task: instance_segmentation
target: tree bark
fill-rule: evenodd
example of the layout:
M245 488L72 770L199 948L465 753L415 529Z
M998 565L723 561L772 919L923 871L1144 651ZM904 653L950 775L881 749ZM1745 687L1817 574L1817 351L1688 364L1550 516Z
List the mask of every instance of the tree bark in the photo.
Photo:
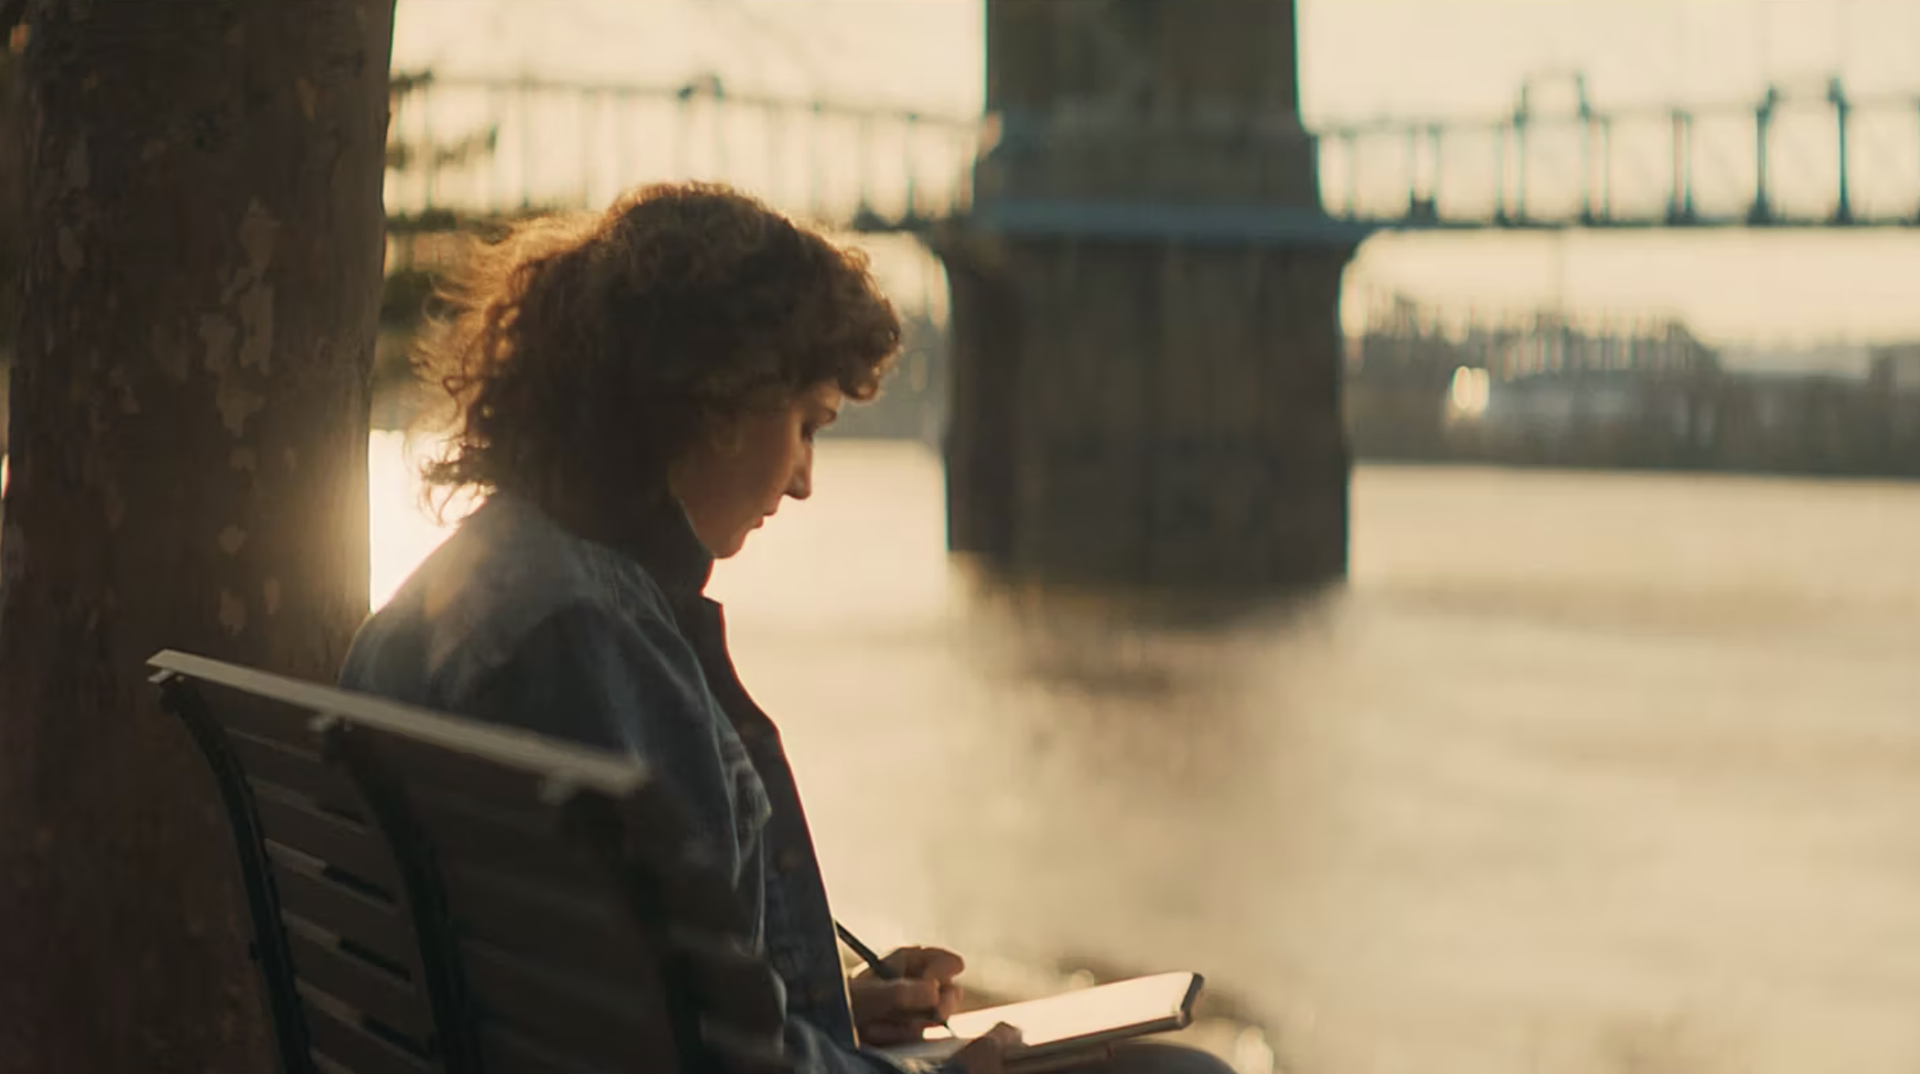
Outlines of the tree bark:
M17 0L0 0L0 377L10 371L12 338L18 312L18 276L23 242L24 204L23 189L25 174L17 57L12 46L14 29L18 21ZM6 389L0 383L0 455L4 455L7 436Z
M161 647L183 648L307 678L329 679L368 607L368 383L383 264L382 179L393 0L34 0L24 66L30 153L23 309L12 377L12 470L0 555L0 1065L8 1073L268 1070L257 985L242 942L249 928L218 799L184 731L159 711L145 682L144 659Z

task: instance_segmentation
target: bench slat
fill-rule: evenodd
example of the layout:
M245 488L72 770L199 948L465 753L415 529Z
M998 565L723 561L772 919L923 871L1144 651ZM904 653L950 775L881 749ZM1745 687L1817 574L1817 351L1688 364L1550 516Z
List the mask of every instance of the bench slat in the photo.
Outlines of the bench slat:
M693 867L692 863L680 862L677 867L651 871L663 910L670 920L696 928L723 933L744 931L747 927L744 913L740 910L737 893L716 868Z
M321 811L295 798L257 789L255 796L255 807L267 838L296 852L325 862L362 881L387 892L397 892L396 871L391 857L381 836L359 823Z
M443 858L441 862L449 909L462 934L485 942L499 949L573 974L617 980L633 974L635 967L651 964L653 950L632 922L609 897L594 898L600 893L548 886L536 878L507 875L485 867Z
M723 1025L742 1038L779 1038L786 1017L785 986L769 963L746 946L719 936L677 927L669 941L686 971L687 986L691 989L695 1004L706 1017Z
M400 908L391 902L357 891L345 884L276 858L272 867L283 917L291 917L350 941L395 965L406 967L409 973L417 973L417 949L411 925L402 915Z
M416 1056L327 1010L320 1004L307 1000L303 1004L312 1053L356 1074L430 1074L436 1068L426 1060Z
M479 1035L479 1046L487 1074L618 1074L616 1069L557 1052L539 1045L512 1031L496 1025L482 1026ZM674 1069L663 1065L646 1069L665 1071Z
M407 783L433 787L439 793L491 803L504 812L518 812L529 825L546 823L550 812L541 804L540 791L547 778L536 772L506 767L480 757L454 752L398 734L369 730L360 732L376 743L383 766L394 773L404 773Z
M642 973L616 987L603 982L567 978L515 958L480 942L466 941L460 944L471 996L482 1020L507 1027L549 1048L577 1055L582 1061L635 1070L673 1070L673 1037L659 980L651 973Z
M249 783L260 789L277 789L306 797L332 811L362 818L366 815L358 794L343 775L329 767L319 755L281 743L240 732L229 732L229 741Z
M402 773L413 788L411 808L443 862L477 866L550 887L586 892L615 890L617 883L578 840L567 837L556 812L549 814L544 825L536 828L530 814L497 810L486 803L425 791L430 784L411 783L413 773ZM701 928L734 932L746 926L738 910L737 895L716 868L678 860L682 847L646 848L663 908L669 916Z
M413 782L413 773L402 770L398 775L410 786L409 802L413 815L442 860L457 860L481 865L512 875L537 878L542 882L575 890L602 890L611 882L586 849L564 835L552 810L537 821L531 815L494 809L484 802L442 794L431 783Z
M308 984L388 1027L417 1040L426 1040L432 1035L432 1023L421 997L409 979L306 934L303 929L291 928L287 934L297 976Z
M201 682L196 685L224 728L231 734L236 732L283 744L295 749L313 751L317 749L317 738L311 726L313 715L310 711L220 685Z

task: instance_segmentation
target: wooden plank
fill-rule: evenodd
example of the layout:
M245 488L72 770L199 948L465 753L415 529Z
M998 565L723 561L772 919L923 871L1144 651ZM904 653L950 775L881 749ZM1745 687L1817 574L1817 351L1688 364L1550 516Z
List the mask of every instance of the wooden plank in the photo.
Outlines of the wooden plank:
M262 790L255 793L256 807L266 838L302 854L322 861L384 892L398 892L397 871L384 841L377 833L353 821L321 811L299 799Z
M442 873L449 911L462 933L510 953L580 976L619 980L654 962L657 953L603 887L595 888L561 888L523 874L509 874L464 861L442 859Z
M659 980L649 967L640 967L624 988L551 972L474 940L460 944L471 996L484 1021L507 1026L532 1041L576 1054L584 1061L635 1070L669 1070L659 1061L675 1054L670 1019Z
M673 922L715 932L740 932L750 927L736 891L716 869L703 863L683 861L673 866L649 870L664 913Z
M329 810L360 818L367 815L359 794L343 774L327 766L317 753L231 729L228 738L249 782L258 789L277 790L306 797Z
M274 857L272 869L283 915L290 915L320 929L340 936L392 963L417 971L417 946L412 926L399 904L356 889L315 870L299 866L283 856Z
M478 1036L482 1062L488 1074L615 1074L615 1068L593 1063L554 1047L542 1046L502 1026L490 1024L481 1026ZM656 1067L644 1068L666 1072L677 1069L678 1063L670 1065L664 1063Z
M303 1004L311 1043L311 1050L316 1059L323 1058L354 1074L433 1074L437 1065L352 1023L348 1013L330 1010L331 1005L309 1000Z
M310 710L271 699L220 686L201 683L199 687L213 716L230 734L239 733L258 739L282 744L290 748L312 752L317 750L318 740L312 728L314 713Z
M613 804L622 829L621 850L629 859L629 872L643 874L667 915L676 922L718 932L741 932L752 926L738 897L717 859L695 857L701 848L690 839L690 824L680 804L657 787L648 787Z
M504 873L535 878L554 886L591 890L610 884L607 874L577 841L564 838L552 813L539 816L468 798L444 795L429 785L409 783L409 800L415 819L443 863L456 860L481 865Z
M691 859L684 827L652 825L639 839L623 840L623 849L635 856L628 866L611 872L600 864L583 839L566 835L557 812L527 812L413 783L410 788L413 814L436 849L443 873L458 866L511 877L528 884L600 898L586 893L609 892L621 914L633 912L634 903L624 892L622 874L643 872L669 918L712 931L741 931L748 927L736 893L719 870L718 863ZM618 805L612 816L626 817L631 826L646 791ZM666 827L673 827L680 838L669 838Z
M343 950L299 928L287 928L286 933L298 977L309 985L385 1026L415 1039L426 1040L433 1034L433 1024L424 999L409 979Z
M550 811L542 801L542 791L556 775L563 776L567 770L563 765L549 769L522 765L509 765L485 756L448 749L443 744L378 729L362 728L355 732L376 756L383 771L413 786L433 787L436 792L517 807L524 805L529 814L538 809L544 822ZM608 753L603 756L617 764L619 755Z
M786 1018L785 987L769 963L739 939L676 927L668 940L687 972L687 983L702 1014L722 1024L742 1039L778 1040Z

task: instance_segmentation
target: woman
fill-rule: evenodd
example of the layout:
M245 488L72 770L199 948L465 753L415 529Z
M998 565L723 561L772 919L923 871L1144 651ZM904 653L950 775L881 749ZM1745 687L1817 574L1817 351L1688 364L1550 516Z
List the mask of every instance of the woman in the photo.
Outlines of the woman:
M732 556L785 499L810 495L813 438L849 400L871 399L900 341L897 319L857 253L842 251L747 198L717 187L680 186L643 189L600 215L538 220L496 245L477 248L443 298L449 310L423 340L419 360L456 408L447 452L425 470L431 487L480 492L486 500L359 631L341 673L344 686L607 748L636 751L655 762L724 860L761 929L767 956L788 984L794 1050L803 1070L871 1073L874 1064L854 1043L898 1043L954 1009L959 957L933 949L911 949L889 956L905 978L844 980L819 868L778 732L740 686L727 656L719 608L701 596L714 558ZM955 1058L975 1074L997 1068L1002 1034Z
M810 495L814 438L848 402L871 399L899 344L899 323L857 252L843 251L746 197L715 186L645 188L600 215L538 221L474 255L443 299L450 309L421 346L422 367L445 388L456 412L447 452L425 470L432 487L477 490L486 500L358 632L341 677L347 687L650 758L688 805L696 826L721 854L758 926L767 956L788 986L791 1046L806 1074L872 1074L881 1060L856 1045L905 1042L954 1011L961 960L950 952L916 947L889 956L901 979L844 978L818 863L778 731L742 688L728 658L720 609L701 595L715 558L731 556L787 499ZM950 1061L968 1074L993 1074L1013 1036L1003 1029L971 1045Z

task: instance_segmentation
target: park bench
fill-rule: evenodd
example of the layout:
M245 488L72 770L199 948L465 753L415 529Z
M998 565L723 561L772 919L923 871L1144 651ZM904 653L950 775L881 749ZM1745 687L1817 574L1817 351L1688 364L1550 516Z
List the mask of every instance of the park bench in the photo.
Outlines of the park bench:
M284 1074L617 1074L782 1074L789 1069L783 1046L784 990L776 974L752 950L747 916L716 864L689 840L683 812L642 761L168 650L149 661L164 706L185 723L211 770L230 822L254 927L252 945Z

